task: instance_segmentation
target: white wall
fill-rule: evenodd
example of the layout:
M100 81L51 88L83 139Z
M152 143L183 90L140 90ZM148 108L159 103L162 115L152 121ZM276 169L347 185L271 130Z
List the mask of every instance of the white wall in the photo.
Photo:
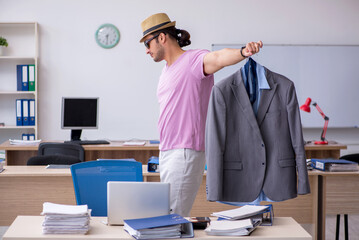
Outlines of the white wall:
M35 21L39 23L40 44L39 65L39 132L40 138L49 140L68 139L70 134L69 130L60 130L61 96L86 97L100 96L100 121L98 130L83 130L83 139L129 139L133 138L150 139L158 138L156 123L158 118L158 106L156 98L157 81L164 63L154 63L150 57L145 55L145 47L138 42L142 34L140 26L141 21L151 14L162 12L167 12L171 19L177 21L177 27L188 30L191 34L192 43L191 48L200 48L211 49L212 43L236 43L261 40L266 44L359 44L359 0L260 0L254 1L232 0L217 1L199 0L184 0L180 1L162 0L35 0L0 0L0 21L4 22ZM121 35L120 43L113 49L102 49L95 43L94 34L98 26L104 23L112 23L119 28ZM353 145L355 151L359 150L355 148L359 142L358 129L329 129L328 138ZM306 139L316 139L320 134L320 129L304 129Z

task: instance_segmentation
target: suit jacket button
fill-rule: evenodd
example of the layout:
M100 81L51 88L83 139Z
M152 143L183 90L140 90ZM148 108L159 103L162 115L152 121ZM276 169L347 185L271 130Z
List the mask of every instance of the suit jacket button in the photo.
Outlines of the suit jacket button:
M263 163L262 161L262 165L265 165L264 161Z

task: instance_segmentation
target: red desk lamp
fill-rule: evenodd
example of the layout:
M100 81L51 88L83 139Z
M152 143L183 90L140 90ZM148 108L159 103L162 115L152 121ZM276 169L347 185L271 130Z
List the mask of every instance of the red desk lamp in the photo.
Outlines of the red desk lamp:
M328 125L329 119L330 118L326 116L315 101L311 104L316 107L316 108L319 112L322 117L324 118L325 122L321 136L321 141L316 141L313 143L318 144L328 144L328 142L325 138L326 133ZM310 111L311 98L307 98L305 102L300 108L302 110L306 112L310 113L311 109Z

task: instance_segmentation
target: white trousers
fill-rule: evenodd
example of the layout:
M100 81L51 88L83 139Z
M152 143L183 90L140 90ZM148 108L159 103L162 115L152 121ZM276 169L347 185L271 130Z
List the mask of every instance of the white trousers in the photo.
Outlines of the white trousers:
M175 150L160 151L159 160L160 174L161 182L166 182L170 183L170 206L172 210L171 213L176 213L182 216L186 217L190 216L190 212L203 178L203 174L205 166L205 152L201 152L190 149L173 149Z

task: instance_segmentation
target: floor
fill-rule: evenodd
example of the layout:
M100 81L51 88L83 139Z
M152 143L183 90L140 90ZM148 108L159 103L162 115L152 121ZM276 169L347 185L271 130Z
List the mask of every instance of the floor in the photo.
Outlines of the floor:
M349 224L349 239L352 240L359 240L359 215L349 215L348 220ZM326 239L329 240L334 240L335 238L336 224L336 216L334 215L328 215L326 218ZM340 224L340 240L344 240L344 218L345 217L341 216ZM0 226L0 239L2 239L2 237L6 231L8 227L6 226ZM310 224L303 224L302 226L310 233L312 233L312 225Z

